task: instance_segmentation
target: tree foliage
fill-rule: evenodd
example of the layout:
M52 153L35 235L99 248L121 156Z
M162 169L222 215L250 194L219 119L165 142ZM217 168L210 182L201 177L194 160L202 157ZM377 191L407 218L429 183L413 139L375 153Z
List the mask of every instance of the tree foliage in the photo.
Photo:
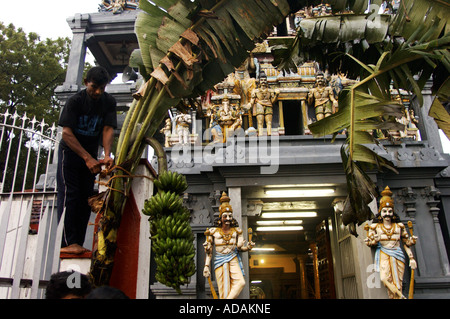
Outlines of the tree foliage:
M48 123L55 122L59 115L59 103L54 94L55 88L64 82L69 53L70 42L68 38L49 39L41 40L38 34L32 32L27 34L20 28L16 29L12 23L7 26L0 22L0 112L8 111L13 114L16 110L20 115L26 112L29 117L35 116L40 119L45 118Z

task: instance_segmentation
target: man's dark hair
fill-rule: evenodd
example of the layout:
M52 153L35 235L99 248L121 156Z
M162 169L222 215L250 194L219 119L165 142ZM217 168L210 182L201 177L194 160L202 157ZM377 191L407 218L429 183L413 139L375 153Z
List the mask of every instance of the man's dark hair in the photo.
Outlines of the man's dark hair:
M94 66L96 67L93 67L87 72L85 80L88 82L93 82L98 85L103 85L108 84L111 80L110 76L107 70L103 67L99 66Z
M85 299L129 299L129 297L122 291L120 289L108 286L100 286L102 287L95 288L92 292L87 295Z
M61 299L69 295L73 295L80 298L83 298L92 291L92 286L87 275L74 271L63 271L51 275L49 282L46 288L46 299Z

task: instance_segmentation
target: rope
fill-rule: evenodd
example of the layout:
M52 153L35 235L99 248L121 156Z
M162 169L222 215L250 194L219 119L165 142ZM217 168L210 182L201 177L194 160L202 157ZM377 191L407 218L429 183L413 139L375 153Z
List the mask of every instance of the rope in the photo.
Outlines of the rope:
M108 170L104 170L100 173L100 177L105 177L109 175L115 170L120 170L126 173L126 175L121 174L119 175L112 175L106 182L98 181L94 181L100 185L105 186L109 190L119 192L123 194L124 196L128 197L128 196L125 191L120 190L112 187L110 185L112 181L113 180L117 178L147 178L153 181L153 178L145 175L134 175L119 165L114 166Z

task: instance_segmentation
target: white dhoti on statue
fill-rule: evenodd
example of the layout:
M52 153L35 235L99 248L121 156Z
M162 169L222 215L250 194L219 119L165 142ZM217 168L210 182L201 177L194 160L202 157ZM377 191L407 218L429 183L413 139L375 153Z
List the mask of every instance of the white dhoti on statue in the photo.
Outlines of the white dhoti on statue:
M383 282L384 279L393 284L401 291L402 287L403 278L405 267L405 258L403 252L400 247L393 249L386 248L379 245L377 248L375 256L376 267L376 271L380 271L380 278ZM392 294L389 290L390 296Z
M216 280L218 286L219 294L220 299L235 299L240 293L245 285L244 274L242 263L241 259L236 249L228 254L224 254L216 253L214 265Z

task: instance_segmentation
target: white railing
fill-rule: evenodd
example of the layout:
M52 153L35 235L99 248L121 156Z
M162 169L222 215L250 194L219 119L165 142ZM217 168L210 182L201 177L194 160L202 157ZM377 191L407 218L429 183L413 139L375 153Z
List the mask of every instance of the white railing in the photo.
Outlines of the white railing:
M30 119L25 115L21 116L7 112L0 115L0 219L0 299L6 299L28 298L35 299L44 297L43 291L47 281L52 273L57 272L59 268L59 247L61 231L58 227L56 209L56 170L57 128L55 124L48 125L45 121L38 121L34 118Z

